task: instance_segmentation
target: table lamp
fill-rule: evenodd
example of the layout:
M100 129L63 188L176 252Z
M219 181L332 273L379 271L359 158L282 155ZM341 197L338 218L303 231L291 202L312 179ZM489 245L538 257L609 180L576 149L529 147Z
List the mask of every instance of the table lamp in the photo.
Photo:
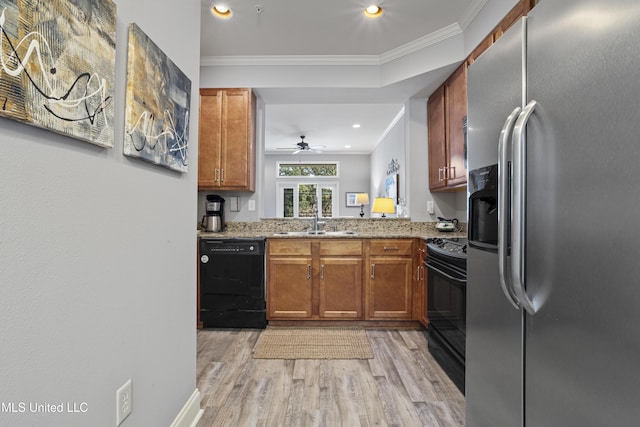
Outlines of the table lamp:
M369 198L368 193L357 193L356 198L356 204L360 204L361 205L361 209L360 216L364 218L364 209L363 211L364 205L369 205Z
M391 214L395 213L394 198L388 198L378 197L374 199L372 210L373 213L381 213L383 218L387 216L384 214Z

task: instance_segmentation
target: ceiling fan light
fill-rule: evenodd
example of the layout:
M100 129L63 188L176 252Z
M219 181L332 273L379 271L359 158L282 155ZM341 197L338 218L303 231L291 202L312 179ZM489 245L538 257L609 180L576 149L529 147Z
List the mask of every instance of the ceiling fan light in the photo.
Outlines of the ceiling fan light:
M211 8L211 13L215 16L222 19L228 19L232 17L232 11L227 7L223 5L213 5Z
M379 6L375 5L371 5L364 9L364 15L369 18L376 18L380 17L383 13L383 9Z

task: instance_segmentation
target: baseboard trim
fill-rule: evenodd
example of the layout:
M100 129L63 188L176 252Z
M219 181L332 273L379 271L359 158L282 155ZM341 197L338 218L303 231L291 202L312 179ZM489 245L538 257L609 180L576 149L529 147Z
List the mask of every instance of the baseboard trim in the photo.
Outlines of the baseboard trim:
M200 419L204 411L200 408L201 398L200 391L196 388L192 394L170 426L171 427L195 427Z

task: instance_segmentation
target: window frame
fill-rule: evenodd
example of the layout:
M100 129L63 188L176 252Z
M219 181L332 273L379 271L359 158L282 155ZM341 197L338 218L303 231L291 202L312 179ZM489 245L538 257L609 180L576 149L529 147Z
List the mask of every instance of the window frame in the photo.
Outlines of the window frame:
M317 181L313 178L320 178L318 177L300 179L299 177L286 177L289 178L296 178L296 180L289 179L276 182L276 217L283 218L306 219L310 219L310 217L299 217L299 185L316 184L316 194L321 197L323 188L329 188L333 191L332 204L332 212L333 216L329 217L322 216L322 207L320 205L318 218L334 218L338 217L339 201L339 181L335 180L331 181ZM284 190L288 188L293 188L294 192L294 207L293 217L284 217Z

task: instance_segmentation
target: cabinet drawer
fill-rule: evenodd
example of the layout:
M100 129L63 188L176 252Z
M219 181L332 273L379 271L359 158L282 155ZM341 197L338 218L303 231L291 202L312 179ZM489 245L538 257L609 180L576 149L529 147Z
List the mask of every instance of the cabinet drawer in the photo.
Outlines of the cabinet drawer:
M311 256L311 240L307 239L279 239L275 240L268 240L268 255L300 255Z
M361 256L363 252L362 247L362 240L358 239L340 240L320 240L320 256L335 255L350 255Z
M372 239L369 244L370 246L370 255L376 256L379 255L385 255L412 256L413 239Z

